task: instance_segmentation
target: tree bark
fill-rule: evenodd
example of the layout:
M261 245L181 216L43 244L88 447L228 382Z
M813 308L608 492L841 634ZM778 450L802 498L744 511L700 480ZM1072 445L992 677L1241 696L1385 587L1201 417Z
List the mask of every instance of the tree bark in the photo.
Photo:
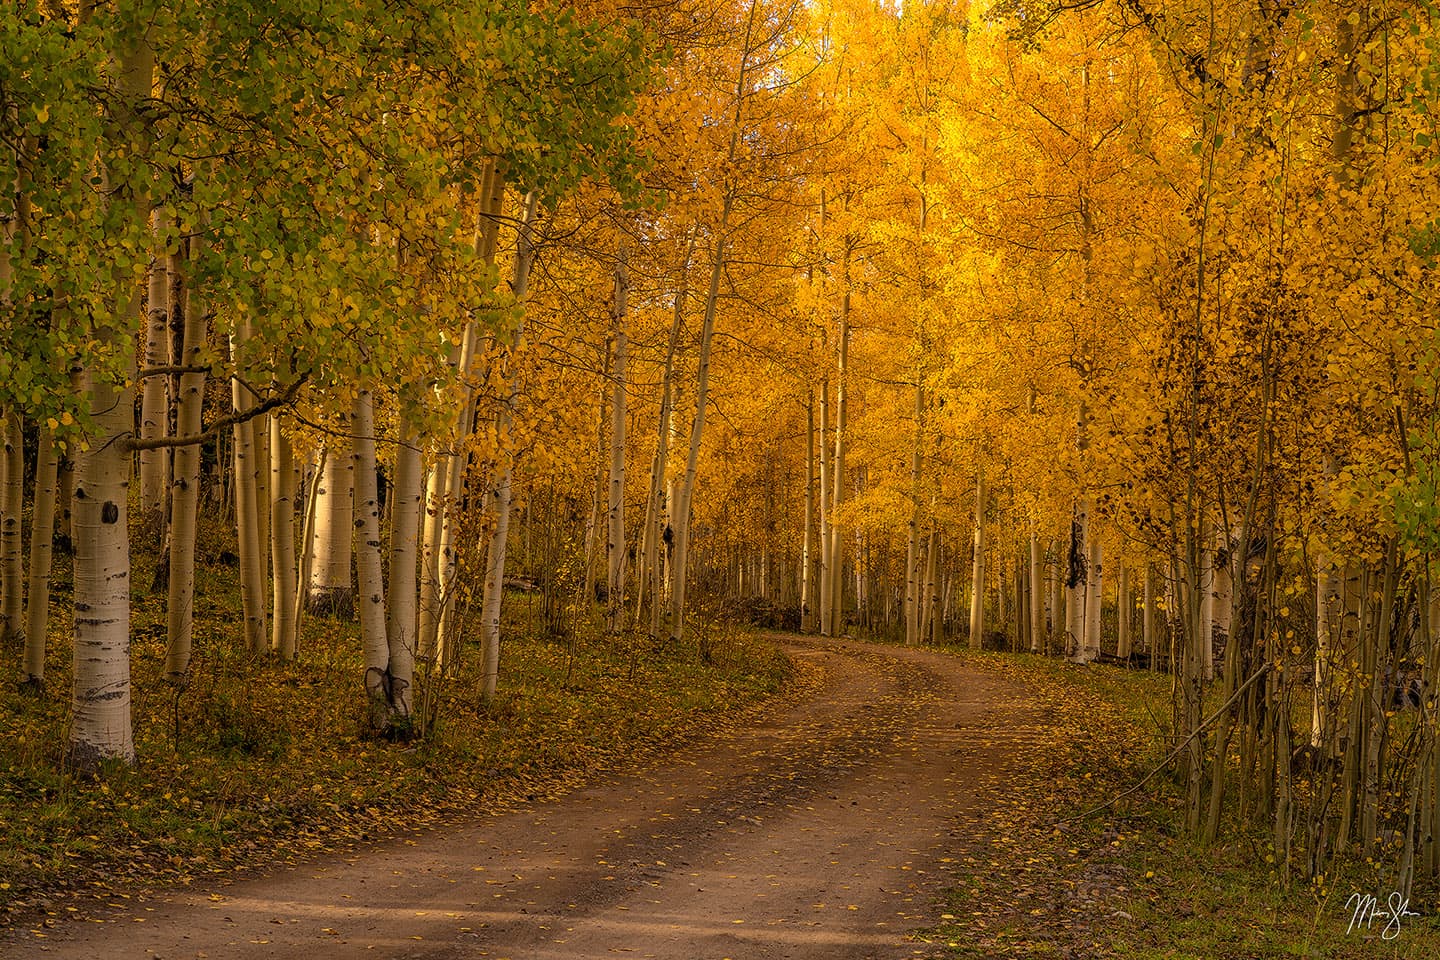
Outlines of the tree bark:
M607 517L607 589L608 631L614 635L622 629L624 616L625 545L624 505L627 398L626 376L627 350L626 320L628 285L625 254L622 248L617 258L614 275L614 297L612 326L613 348L609 491Z
M78 454L75 467L74 526L76 552L74 568L74 667L69 756L76 768L88 771L109 758L134 763L129 655L130 564L127 516L130 454L124 442L133 429L134 318L140 310L139 291L129 270L117 266L114 272L113 316L97 323L94 333L98 348L120 358L120 367L128 376L117 383L108 382L87 367L78 376L94 430L87 447ZM118 155L138 146L145 132L137 104L151 95L155 55L143 34L131 41L117 63L115 103L111 106L120 142L106 145ZM101 187L122 219L141 229L148 219L149 204L144 192L113 177L112 158L105 157Z
M245 643L251 653L261 653L268 649L265 604L265 583L261 557L258 479L259 461L255 440L255 420L236 423L233 429L234 494ZM238 414L246 413L253 405L252 398L237 378L232 383L233 410ZM250 333L248 321L240 320L232 337L232 354L239 370L241 361L240 352Z
M309 609L312 614L345 620L354 616L354 596L351 579L353 512L353 458L348 439L333 436L328 442L322 470L315 482L313 495L317 498L313 559L309 590Z
M500 631L504 576L511 510L513 458L508 452L502 451L503 463L493 496L496 507L496 524L489 543L482 607L481 641L484 653L482 696L486 703L493 701L497 690L501 635ZM529 275L533 259L535 221L538 199L533 193L526 197L520 225L512 276L512 293L517 303L525 304ZM512 425L518 396L518 379L512 378L508 399L500 415L497 431L502 447Z
M1032 527L1029 544L1030 628L1030 649L1032 653L1042 653L1044 645L1044 594L1043 557L1038 534Z
M911 462L911 513L907 528L907 545L905 577L906 644L912 647L919 642L919 574L918 565L921 509L920 492L922 469L925 415L926 410L923 384L917 372L917 381L915 387L915 432L913 442Z
M7 643L20 639L24 630L23 497L24 484L23 425L20 416L13 410L0 411L0 441L4 442L0 449L0 642Z
M287 662L294 659L297 643L297 626L294 600L297 574L294 531L295 466L290 438L281 427L278 417L272 417L269 431L271 448L271 513L273 601L271 649Z
M391 688L389 670L389 653L381 549L374 425L373 394L363 385L357 392L352 408L354 493L355 558L358 584L357 607L364 661L364 689L366 694L367 732L376 733L388 728L391 706Z
M146 313L145 366L162 367L169 359L170 286L166 256L162 250L152 259L147 294ZM166 491L169 485L171 451L166 448L140 450L141 523L144 529L157 535L163 526ZM151 439L166 436L168 424L167 377L151 375L142 382L140 439ZM164 237L167 224L162 210L155 210L153 217L157 248Z
M192 647L195 554L197 537L202 457L202 447L196 444L176 448L173 453L173 472L170 512L166 674L172 682L183 683L188 673ZM183 309L183 330L180 363L187 367L197 367L206 345L208 320L202 297L192 283L184 282L184 304L171 303L172 310ZM202 372L187 372L180 376L176 407L176 430L178 435L195 435L201 431L206 374ZM172 256L170 274L176 278L183 277L188 259L199 252L200 238L191 238L188 252L184 245Z
M49 586L56 501L57 469L57 451L48 426L41 429L38 441L35 489L33 501L31 531L22 682L38 687L43 686L48 627Z
M390 560L389 564L387 637L391 700L397 714L408 717L411 712L411 692L417 648L418 612L418 565L420 549L420 525L423 508L423 467L418 433L402 401L400 441L397 445L395 481L392 488Z
M985 571L985 552L984 519L986 490L983 469L977 471L974 517L972 569L972 587L970 617L970 649L979 650L983 648Z

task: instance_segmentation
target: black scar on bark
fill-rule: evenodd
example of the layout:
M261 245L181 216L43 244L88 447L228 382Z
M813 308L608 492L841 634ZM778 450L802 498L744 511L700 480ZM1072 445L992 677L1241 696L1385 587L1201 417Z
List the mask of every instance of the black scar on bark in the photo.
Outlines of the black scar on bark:
M107 501L102 505L101 516L102 523L107 524L113 524L117 522L119 517L118 505L113 502Z

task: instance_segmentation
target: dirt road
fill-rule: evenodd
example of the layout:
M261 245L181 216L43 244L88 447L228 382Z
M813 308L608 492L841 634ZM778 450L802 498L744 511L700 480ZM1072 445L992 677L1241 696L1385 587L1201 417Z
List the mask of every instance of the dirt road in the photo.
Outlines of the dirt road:
M238 882L159 894L99 922L63 924L45 940L22 939L0 946L1 957L130 958L513 958L519 960L629 956L680 960L925 957L938 950L907 935L936 921L950 860L965 843L956 818L1025 754L1024 744L1041 710L1009 683L938 653L787 637L782 644L816 682L813 693L742 730L705 739L651 769L600 782L556 801Z

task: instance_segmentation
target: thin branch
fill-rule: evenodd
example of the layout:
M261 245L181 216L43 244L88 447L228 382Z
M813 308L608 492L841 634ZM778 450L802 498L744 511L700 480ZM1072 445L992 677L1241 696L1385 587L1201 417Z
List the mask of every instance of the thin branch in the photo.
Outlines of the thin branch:
M290 384L280 393L265 399L250 409L220 417L199 433L182 436L139 439L131 438L123 444L128 452L197 445L213 439L224 429L247 422L292 402L302 386L308 381L309 374L304 374Z

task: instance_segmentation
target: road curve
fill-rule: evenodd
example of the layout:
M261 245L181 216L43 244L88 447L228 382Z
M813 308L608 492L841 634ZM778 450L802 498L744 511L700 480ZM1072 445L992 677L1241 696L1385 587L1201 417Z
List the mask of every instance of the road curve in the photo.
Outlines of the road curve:
M986 785L1002 784L1043 711L1012 683L940 653L786 635L778 642L816 682L801 702L776 709L752 726L703 739L653 767L594 783L561 799L227 884L219 880L155 895L99 922L64 924L41 941L22 930L0 948L2 957L117 958L313 958L504 958L540 960L626 956L687 960L930 957L932 948L907 934L935 922L949 862L964 845L961 815L975 816Z

